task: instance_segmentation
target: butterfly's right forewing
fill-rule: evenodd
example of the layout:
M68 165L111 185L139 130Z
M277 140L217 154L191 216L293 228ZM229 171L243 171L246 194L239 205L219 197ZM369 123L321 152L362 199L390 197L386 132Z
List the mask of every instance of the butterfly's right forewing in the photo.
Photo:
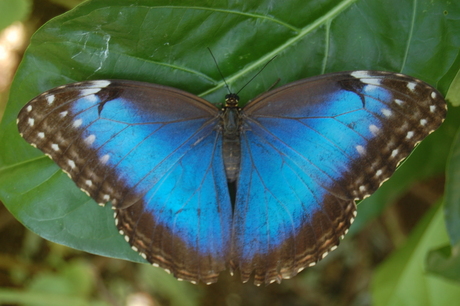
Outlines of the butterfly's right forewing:
M118 80L102 80L76 83L56 88L42 94L27 104L18 115L18 130L26 140L50 156L76 183L80 188L101 204L111 201L114 208L118 228L136 251L153 264L161 266L179 278L195 282L215 282L220 271L224 269L228 259L230 239L231 209L222 157L222 136L219 128L220 120L219 110L201 98L174 88L138 82Z

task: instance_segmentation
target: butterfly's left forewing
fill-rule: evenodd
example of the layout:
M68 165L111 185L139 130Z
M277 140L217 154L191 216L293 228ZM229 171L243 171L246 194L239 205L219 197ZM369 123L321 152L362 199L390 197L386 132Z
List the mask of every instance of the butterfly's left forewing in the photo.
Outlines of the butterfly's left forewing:
M381 72L358 71L325 75L292 83L263 95L242 110L241 155L241 168L238 182L233 229L232 262L234 268L238 268L245 282L253 272L256 284L279 281L283 278L290 278L306 267L313 265L335 248L353 221L356 214L355 201L370 195L394 172L399 162L408 155L416 144L439 126L445 117L446 109L444 99L435 89L423 82L403 75Z
M42 94L27 104L18 116L19 131L26 140L46 153L73 179L80 188L101 204L111 201L114 208L118 228L135 250L154 265L158 265L173 273L176 277L194 282L215 282L220 271L224 270L228 258L230 239L231 209L222 159L222 137L217 126L220 120L218 108L191 94L169 87L130 81L102 80L70 84L56 88Z

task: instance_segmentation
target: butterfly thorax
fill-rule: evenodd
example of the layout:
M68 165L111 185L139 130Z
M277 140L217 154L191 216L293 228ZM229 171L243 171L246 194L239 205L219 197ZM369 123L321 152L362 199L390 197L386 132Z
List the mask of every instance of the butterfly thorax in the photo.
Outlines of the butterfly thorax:
M240 140L239 136L240 130L240 109L238 106L239 97L235 94L227 94L225 105L222 110L223 143L223 158L228 182L233 182L237 179L240 163Z

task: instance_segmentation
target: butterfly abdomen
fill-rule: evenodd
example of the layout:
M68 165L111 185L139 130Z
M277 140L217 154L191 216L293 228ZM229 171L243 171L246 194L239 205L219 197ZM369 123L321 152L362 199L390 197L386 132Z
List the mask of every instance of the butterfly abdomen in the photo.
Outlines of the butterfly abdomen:
M240 141L238 136L234 139L225 138L224 136L223 145L223 152L224 164L226 172L227 180L230 183L235 181L238 175L240 163Z

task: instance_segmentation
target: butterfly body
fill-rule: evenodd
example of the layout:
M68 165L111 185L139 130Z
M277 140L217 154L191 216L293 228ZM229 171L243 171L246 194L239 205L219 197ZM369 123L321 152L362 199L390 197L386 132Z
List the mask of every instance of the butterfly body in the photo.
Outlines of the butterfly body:
M441 124L446 112L445 102L440 93L424 82L401 74L371 71L357 71L331 74L297 81L261 95L241 109L232 95L222 110L194 95L174 88L153 84L122 80L87 81L58 87L36 97L23 108L18 117L19 131L25 139L46 153L75 181L77 185L100 204L112 203L118 228L136 251L153 264L162 267L180 279L213 283L223 269L239 270L244 282L253 274L255 284L270 283L292 277L305 268L313 265L335 248L357 215L355 202L372 194L395 170L400 161L410 153L414 146ZM227 182L235 182L236 193L233 207Z
M221 114L222 118L223 142L223 156L227 180L230 183L236 181L238 175L240 163L240 143L241 121L241 116L240 114L241 110L238 106L239 98L236 94L230 94L226 96L226 102Z

